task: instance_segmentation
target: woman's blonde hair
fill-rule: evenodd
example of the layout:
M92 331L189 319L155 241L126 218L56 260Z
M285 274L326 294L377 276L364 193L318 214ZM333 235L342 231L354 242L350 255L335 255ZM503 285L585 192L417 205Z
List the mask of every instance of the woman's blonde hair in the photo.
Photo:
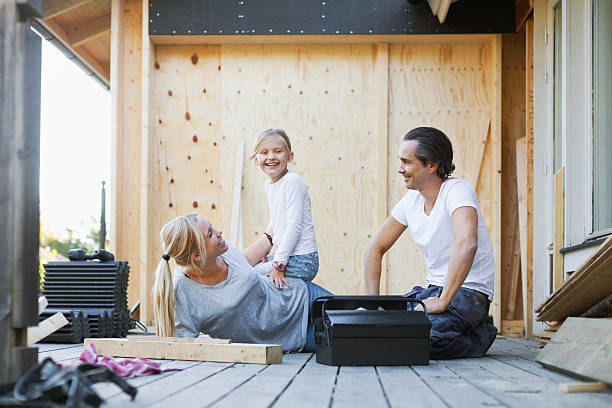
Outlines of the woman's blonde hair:
M291 144L289 139L286 133L283 129L271 129L273 128L264 130L257 136L255 140L253 154L257 154L257 153L262 147L266 143L271 139L276 137L281 139L285 144L289 152L291 152Z
M204 249L205 237L198 223L200 218L198 214L193 213L177 217L167 223L161 228L160 235L163 251L163 256L154 273L154 281L152 289L154 317L158 336L165 337L174 337L176 333L174 318L175 304L172 276L168 260L173 257L177 265L200 272L206 260L206 254ZM200 262L194 259L198 254L201 258Z

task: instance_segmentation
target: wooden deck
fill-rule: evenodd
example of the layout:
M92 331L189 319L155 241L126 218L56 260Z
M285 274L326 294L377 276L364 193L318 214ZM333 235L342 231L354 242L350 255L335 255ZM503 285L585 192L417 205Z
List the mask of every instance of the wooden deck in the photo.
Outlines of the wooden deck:
M612 392L590 393L566 393L559 391L558 384L581 381L546 369L533 360L539 349L537 342L517 339L499 338L494 344L485 358L442 361L431 361L429 366L399 367L333 367L317 364L313 354L288 354L283 356L283 363L274 366L182 361L163 361L163 367L178 368L182 370L128 380L139 389L134 401L112 384L96 384L96 389L106 401L105 407L290 407L473 407L477 406L498 407L612 407ZM39 344L39 358L51 357L57 361L65 361L78 357L82 351L83 345Z

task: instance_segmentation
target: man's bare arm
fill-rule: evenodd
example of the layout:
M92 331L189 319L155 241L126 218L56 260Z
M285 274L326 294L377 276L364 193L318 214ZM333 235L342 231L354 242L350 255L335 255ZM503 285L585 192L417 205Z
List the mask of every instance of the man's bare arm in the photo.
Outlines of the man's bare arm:
M400 223L391 216L389 216L369 244L364 257L364 275L366 290L366 294L373 295L378 295L380 291L380 281L382 257L387 251L397 240L407 227Z
M443 313L467 277L472 266L478 246L478 237L477 233L478 217L476 210L472 207L460 207L454 211L451 217L455 239L448 266L447 276L445 282L442 292L439 298L435 297L428 298L423 301L427 307L428 313L433 314Z

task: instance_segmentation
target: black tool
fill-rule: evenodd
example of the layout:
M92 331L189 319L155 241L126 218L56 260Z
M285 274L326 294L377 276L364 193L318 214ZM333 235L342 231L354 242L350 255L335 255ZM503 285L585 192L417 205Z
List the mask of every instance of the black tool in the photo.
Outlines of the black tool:
M94 260L98 260L102 262L107 262L114 261L115 258L113 254L103 249L96 249L92 254L87 254L85 250L81 249L70 249L68 252L68 257L70 261L79 261Z

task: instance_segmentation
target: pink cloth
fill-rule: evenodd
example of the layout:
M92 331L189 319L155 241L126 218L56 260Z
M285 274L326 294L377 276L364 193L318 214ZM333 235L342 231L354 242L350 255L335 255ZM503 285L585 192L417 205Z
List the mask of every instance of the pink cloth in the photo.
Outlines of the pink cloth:
M94 364L105 367L116 373L122 377L129 378L150 375L170 371L179 371L182 369L162 369L160 363L150 361L144 358L127 359L119 360L107 355L100 358L97 354L93 343L90 343L78 359L68 364L64 365L65 368L73 367L82 363Z

